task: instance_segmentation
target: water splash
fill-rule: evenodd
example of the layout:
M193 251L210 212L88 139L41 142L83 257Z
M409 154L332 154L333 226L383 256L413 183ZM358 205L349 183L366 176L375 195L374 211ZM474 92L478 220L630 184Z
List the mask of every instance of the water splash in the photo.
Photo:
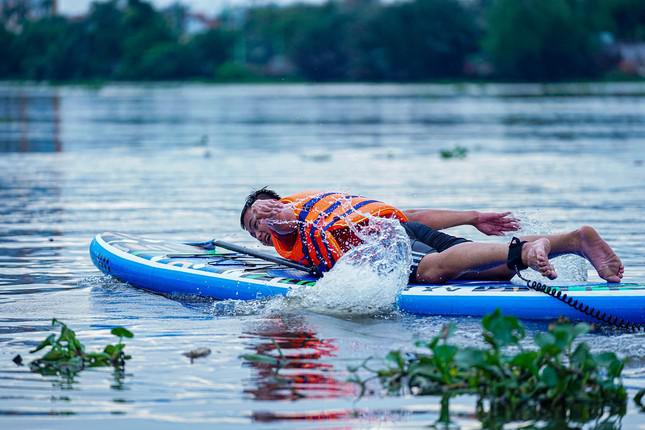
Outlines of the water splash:
M592 266L585 259L576 255L564 255L550 260L559 276L556 281L557 284L584 282L588 280L588 269ZM525 211L517 213L522 220L522 229L514 233L513 236L534 235L542 235L558 233L553 231L553 227L548 223L540 220L540 214L535 211ZM545 279L538 272L528 268L523 274L527 279L541 281ZM517 276L514 280L518 280Z
M274 300L278 300L282 301L283 297L279 296L273 298L261 300L237 300L231 299L212 302L209 311L210 314L216 316L233 316L235 317L256 315L265 313L265 311L270 302Z
M244 316L249 315L282 315L307 309L315 312L339 316L367 316L388 315L393 311L397 296L400 290L407 286L411 261L410 242L404 229L397 219L378 218L365 213L368 222L353 224L349 218L344 219L348 227L361 243L353 247L336 262L333 268L312 286L293 286L287 297L279 296L263 300L245 301L230 300L214 303L210 311L216 315ZM348 212L351 207L351 199L343 198L338 200L341 208ZM281 225L283 221L275 221L273 225Z
M290 302L317 312L332 314L372 315L391 311L399 291L407 285L411 260L409 240L403 228L396 219L370 218L368 224L362 228L351 227L354 233L361 239L362 243L344 254L331 270L313 286L303 287L293 290L288 297Z

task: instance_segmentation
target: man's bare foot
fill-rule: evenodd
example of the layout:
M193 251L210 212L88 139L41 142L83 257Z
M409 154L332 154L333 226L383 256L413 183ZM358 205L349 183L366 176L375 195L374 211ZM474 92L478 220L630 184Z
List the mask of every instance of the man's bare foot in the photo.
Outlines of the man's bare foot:
M621 281L624 271L624 267L621 261L606 241L602 239L595 229L589 226L584 226L578 229L580 240L581 254L588 260L589 260L596 270L599 276L609 282L617 283Z
M554 279L558 276L548 257L551 250L551 244L548 238L541 238L524 244L522 251L522 261L527 265L549 279Z

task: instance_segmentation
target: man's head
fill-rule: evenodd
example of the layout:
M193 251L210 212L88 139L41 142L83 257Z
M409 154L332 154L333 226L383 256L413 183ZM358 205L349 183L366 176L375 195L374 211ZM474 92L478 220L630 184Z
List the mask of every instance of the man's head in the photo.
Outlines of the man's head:
M274 191L266 187L264 187L251 193L247 197L240 216L240 223L242 228L250 233L252 237L256 238L265 245L269 246L272 244L270 231L265 223L261 223L262 219L254 209L253 206L258 200L280 200L281 197Z

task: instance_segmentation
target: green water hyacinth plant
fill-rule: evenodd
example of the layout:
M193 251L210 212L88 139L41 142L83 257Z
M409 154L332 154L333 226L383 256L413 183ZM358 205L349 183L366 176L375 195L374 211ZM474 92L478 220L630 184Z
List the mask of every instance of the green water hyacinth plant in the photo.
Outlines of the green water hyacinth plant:
M610 414L623 415L626 409L627 394L620 378L625 363L612 352L592 353L585 342L575 342L577 338L591 329L586 323L572 324L561 322L552 324L547 331L535 335L533 348L525 348L521 342L525 337L525 330L517 319L496 311L482 319L482 334L487 348L461 347L450 344L449 340L455 329L454 325L445 325L440 334L427 342L416 342L421 352L405 353L398 350L389 352L385 358L385 368L372 369L367 362L349 370L353 373L352 380L362 386L363 394L369 380L376 378L389 393L401 394L453 396L463 394L478 395L478 409L486 415L496 415L529 410L534 417L574 416L584 421L601 415L607 406ZM358 374L366 371L370 376L363 380Z
M441 158L445 160L452 159L465 159L468 153L468 149L459 145L455 146L455 147L447 149L441 149L439 152Z
M125 362L132 357L124 352L125 346L122 339L134 337L133 333L122 327L116 327L111 330L112 334L118 338L118 343L106 345L101 352L86 352L85 347L76 337L76 333L65 324L57 319L52 319L52 327L60 327L60 334L51 334L29 353L35 353L49 347L50 349L41 357L32 361L29 368L35 372L46 375L53 375L58 374L71 376L88 367L113 367L117 370L123 370Z

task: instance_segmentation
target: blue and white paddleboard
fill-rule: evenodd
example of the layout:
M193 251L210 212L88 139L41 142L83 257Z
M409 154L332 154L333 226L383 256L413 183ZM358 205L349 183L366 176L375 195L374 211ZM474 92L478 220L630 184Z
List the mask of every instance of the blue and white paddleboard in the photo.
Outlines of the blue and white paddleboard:
M199 247L180 243L151 239L120 233L104 233L96 236L89 247L92 261L101 271L133 286L156 293L175 296L200 296L223 300L227 299L252 300L288 294L290 290L303 285L315 285L316 279L305 272L283 268L279 265L256 258L219 248L207 251ZM499 308L503 313L525 319L553 319L563 316L573 320L590 320L587 316L550 296L510 282L478 282L472 281L437 285L410 285L398 295L397 305L402 311L423 315L468 316L482 316ZM645 324L645 285L633 283L612 284L583 283L558 287L563 293L589 306L632 323Z

